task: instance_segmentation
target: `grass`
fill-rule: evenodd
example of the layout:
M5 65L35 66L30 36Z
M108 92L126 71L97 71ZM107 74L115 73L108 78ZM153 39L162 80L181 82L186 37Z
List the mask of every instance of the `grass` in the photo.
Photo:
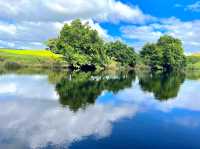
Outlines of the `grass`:
M62 56L57 54L52 53L51 51L43 50L25 50L7 49L0 49L0 65L4 65L9 63L16 63L20 65L21 66L39 67L48 67L61 62L62 63L63 61Z
M23 50L7 49L0 49L0 53L9 54L17 55L21 55L22 57L22 55L27 56L37 56L42 57L55 59L59 59L61 56L57 54L52 53L51 51L45 50Z
M187 56L187 68L191 70L200 70L200 53L197 53L193 54L189 56Z

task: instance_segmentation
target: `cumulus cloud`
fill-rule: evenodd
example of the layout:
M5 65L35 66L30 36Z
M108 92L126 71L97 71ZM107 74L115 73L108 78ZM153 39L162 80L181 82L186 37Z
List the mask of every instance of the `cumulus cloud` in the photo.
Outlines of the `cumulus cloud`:
M170 18L168 19L163 19L158 22L159 23L154 23L147 25L133 26L129 26L121 27L121 30L124 38L132 39L134 43L138 49L138 50L147 42L156 42L156 41L161 35L168 34L181 39L183 43L186 53L197 52L199 51L200 47L200 39L198 34L197 34L200 30L199 25L200 27L200 22L199 20L189 21L182 21L176 18Z
M0 44L3 46L12 48L17 47L17 48L29 46L36 47L41 47L42 43L50 38L52 38L57 37L60 30L63 25L63 23L57 22L28 22L10 23L0 21Z
M145 22L146 20L151 19L151 16L143 14L143 12L137 7L132 7L125 4L119 1L111 0L103 0L99 1L93 0L79 0L73 1L57 0L51 1L53 0L33 0L35 1L27 0L8 0L6 1L0 0L0 8L1 6L0 15L0 19L6 20L25 21L33 21L38 22L44 21L61 22L72 19L76 18L89 19L106 20L111 21L129 21L139 23Z
M78 0L74 1L62 0L33 0L11 0L3 1L5 0L0 0L0 39L0 47L19 48L36 48L44 48L41 43L49 38L56 37L58 33L64 22L66 22L76 18L79 18L83 20L89 20L89 24L100 33L100 35L106 39L111 39L106 30L102 28L98 22L108 22L117 23L121 21L135 23L144 23L149 20L153 20L152 16L144 14L137 6L130 6L123 3L119 1L113 0L103 0L99 1L95 0Z
M71 21L59 22L20 22L16 24L12 24L4 22L0 22L0 47L19 48L25 49L30 47L38 49L39 48L45 48L45 45L42 43L50 38L56 38L59 34L60 31L64 24L65 23L69 23L72 21L70 20ZM108 31L104 29L99 25L100 24L95 22L91 19L87 19L89 20L82 20L83 23L88 22L90 26L94 29L98 31L99 35L103 38L107 40L111 40L113 38L106 32Z

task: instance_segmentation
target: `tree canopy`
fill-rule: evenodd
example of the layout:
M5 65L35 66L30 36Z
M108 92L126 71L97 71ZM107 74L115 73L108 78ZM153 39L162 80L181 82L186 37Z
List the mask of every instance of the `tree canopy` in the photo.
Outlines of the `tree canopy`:
M125 44L120 41L117 41L113 42L107 43L107 55L123 65L127 65L132 66L134 67L136 63L136 54L134 50L134 48L130 47L129 47Z
M78 68L85 65L91 65L103 67L107 65L111 59L113 59L123 65L127 65L134 66L135 64L135 54L134 49L129 47L125 44L121 42L118 41L114 42L105 42L99 35L97 31L91 28L88 24L88 23L83 24L79 19L72 21L71 24L65 24L60 33L59 37L55 39L50 39L47 43L48 48L52 51L56 53L64 55L65 58L68 63L74 67Z
M60 35L57 39L49 40L49 44L48 45L50 50L57 53L63 54L68 62L75 67L78 67L82 65L90 65L95 64L102 65L105 63L106 59L106 55L105 51L103 47L104 43L102 39L99 36L96 30L93 30L87 23L83 24L81 22L78 18L77 20L72 21L71 24L65 24L60 33Z
M134 67L136 64L138 56L133 47L131 47L119 40L110 42L106 42L104 39L99 36L98 32L90 27L88 23L83 23L78 18L70 23L65 24L60 33L58 37L59 38L49 39L47 43L48 49L57 54L62 54L65 59L69 65L76 69L81 69L91 67L93 68L102 67L104 68L110 64L116 64L122 66L129 66ZM153 70L160 70L167 71L176 70L182 68L186 65L186 59L182 45L181 41L178 39L168 35L164 35L155 43L146 43L140 52L140 56L143 62Z
M160 69L162 70L169 71L177 69L179 69L185 66L186 62L186 59L184 54L184 50L182 46L182 44L180 40L168 35L165 35L161 37L160 38L155 45L154 43L152 44L148 43L145 45L144 46L140 53L140 54L144 61L152 70L156 70Z

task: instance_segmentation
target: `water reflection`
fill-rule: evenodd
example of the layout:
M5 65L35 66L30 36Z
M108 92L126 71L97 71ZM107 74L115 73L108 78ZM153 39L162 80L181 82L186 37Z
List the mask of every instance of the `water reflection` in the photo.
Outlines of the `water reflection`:
M48 83L48 76L44 75L22 75L8 74L6 75L1 75L0 78L0 100L15 100L20 99L20 100L24 99L29 100L27 99L42 100L56 100L59 98L56 92L54 91L55 89L54 85Z
M172 73L158 74L154 74L146 73L139 76L139 83L142 89L142 90L146 91L151 92L153 93L156 99L161 100L168 100L168 99L177 97L181 84L184 82L185 78L185 74L183 73Z
M0 76L0 84L1 88L0 97L0 109L4 109L0 113L0 119L1 123L0 130L0 148L20 148L44 148L50 145L54 145L61 146L65 143L65 148L69 146L72 142L80 140L87 136L93 135L99 138L105 137L110 135L112 127L112 123L124 118L131 118L137 112L137 108L126 104L115 105L98 103L94 104L96 99L101 93L104 90L108 90L114 93L127 87L131 87L131 83L134 79L135 75L130 73L111 76L107 75L102 76L94 75L87 73L78 73L72 74L64 73L64 75L53 73L48 77L43 74L37 75L16 75L12 74ZM48 84L48 80L56 84ZM64 109L60 104L67 105ZM60 95L60 103L55 100L59 98ZM56 76L54 80L52 76ZM57 83L56 80L60 80Z
M126 73L122 73L112 76L105 74L98 75L94 75L90 73L74 73L70 74L66 77L63 77L56 85L56 90L59 95L61 104L69 106L70 108L71 109L75 111L82 107L82 108L87 106L89 104L94 104L99 95L104 91L109 91L115 93L126 88L130 88L132 84L132 81L136 80L135 79L135 73L133 72L130 72Z
M186 77L182 74L151 75L143 73L136 76L134 72L112 73L103 73L99 74L85 73L53 72L52 71L42 72L35 72L33 73L24 71L22 72L4 74L0 75L0 136L0 148L13 148L17 149L36 148L66 148L71 147L71 144L77 144L91 136L97 140L101 138L109 138L105 144L113 146L128 145L123 148L133 148L138 145L146 145L145 148L148 148L149 142L147 138L155 138L155 142L151 139L150 144L160 144L164 140L163 144L168 140L170 141L179 140L174 132L181 132L188 135L179 135L189 140L194 137L191 128L197 132L200 130L200 121L199 117L200 109L200 94L199 90L200 86L200 82L196 80L196 74L194 81L187 78L193 79L192 75L186 74ZM97 141L100 148L110 148L110 146L103 145ZM137 144L131 144L142 136L143 140L139 140ZM152 130L157 130L156 133L149 133ZM116 123L121 127L114 127ZM154 134L154 137L148 135ZM123 118L124 122L120 123ZM175 141L174 144L179 144ZM198 134L196 138L200 137ZM160 139L158 143L157 139Z

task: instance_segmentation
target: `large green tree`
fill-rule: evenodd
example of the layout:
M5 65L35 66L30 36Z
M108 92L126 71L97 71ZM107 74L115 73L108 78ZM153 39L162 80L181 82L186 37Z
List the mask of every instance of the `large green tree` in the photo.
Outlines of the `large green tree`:
M165 71L170 71L179 69L184 67L186 63L186 59L184 54L184 50L182 46L182 44L180 40L168 35L165 35L161 37L160 38L156 44L146 44L142 49L140 53L140 55L143 59L146 65L147 65L152 69L161 69Z
M184 67L186 63L186 59L184 55L184 51L181 40L177 39L178 38L174 38L171 36L165 35L161 37L160 38L157 43L157 45L162 51L163 56L162 63L163 68L168 71L169 70L178 69Z
M158 45L154 44L147 43L146 46L145 44L140 54L145 64L150 66L151 70L157 70L162 69L162 52L160 48L156 46Z
M68 63L75 67L79 67L83 65L101 65L101 66L105 64L107 59L106 52L104 48L104 42L99 36L97 31L92 29L88 24L89 23L82 24L80 20L78 19L73 21L72 20L71 24L65 24L61 31L59 36L58 39L53 39L49 40L47 45L48 45L50 50L57 53L64 55Z
M107 43L107 55L111 58L115 60L123 65L128 65L134 67L136 63L136 54L134 50L134 48L128 46L120 41L117 41L113 42Z

